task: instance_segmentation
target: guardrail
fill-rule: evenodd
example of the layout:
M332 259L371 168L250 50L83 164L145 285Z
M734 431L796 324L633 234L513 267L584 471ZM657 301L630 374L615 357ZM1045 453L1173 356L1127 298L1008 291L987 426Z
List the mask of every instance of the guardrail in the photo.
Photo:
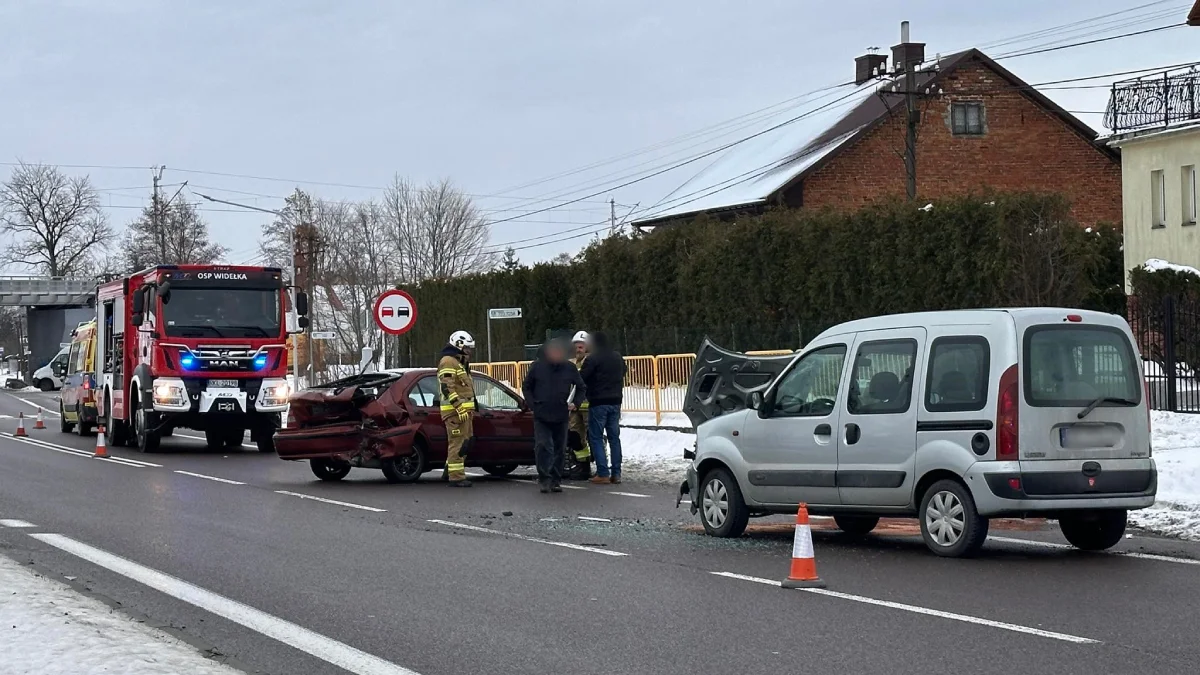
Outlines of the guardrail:
M627 371L625 379L623 413L655 414L655 425L661 425L665 414L681 414L684 399L696 358L696 354L670 354L653 356L625 356ZM472 363L470 369L486 374L519 391L531 361L516 362ZM754 356L774 356L791 354L790 349L747 352Z

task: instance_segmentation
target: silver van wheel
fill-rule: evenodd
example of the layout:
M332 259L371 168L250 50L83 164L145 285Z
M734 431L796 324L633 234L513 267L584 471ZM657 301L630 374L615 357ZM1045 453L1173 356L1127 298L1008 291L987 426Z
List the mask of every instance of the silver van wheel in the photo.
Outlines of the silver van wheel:
M729 505L728 492L723 482L718 478L713 478L706 483L702 500L703 518L714 528L720 528L727 519L729 512Z
M956 495L949 491L942 491L934 494L925 513L927 529L935 543L942 546L952 546L958 542L962 535L964 528L964 507Z
M988 519L979 515L969 489L957 479L944 479L936 482L924 491L918 511L921 533L928 548L938 556L959 557L974 555L985 542L989 526Z

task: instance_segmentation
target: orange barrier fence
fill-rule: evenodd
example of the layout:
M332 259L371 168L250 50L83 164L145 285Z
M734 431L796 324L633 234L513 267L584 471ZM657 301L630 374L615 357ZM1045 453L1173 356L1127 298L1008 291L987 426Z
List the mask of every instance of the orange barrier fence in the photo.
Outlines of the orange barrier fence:
M661 425L664 415L682 413L684 398L695 363L696 354L671 354L655 356L625 356L627 369L622 409L624 413L655 414L655 425ZM531 361L516 362L476 363L471 365L472 370L486 374L518 391ZM774 356L792 354L789 350L747 352L755 356Z

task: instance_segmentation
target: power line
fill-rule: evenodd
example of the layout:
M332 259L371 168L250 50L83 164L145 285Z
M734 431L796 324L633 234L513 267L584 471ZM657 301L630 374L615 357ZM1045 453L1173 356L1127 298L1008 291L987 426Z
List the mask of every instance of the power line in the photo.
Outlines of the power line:
M1185 26L1183 22L1159 27L1080 42L1063 45L1010 53L997 56L992 60L998 60L1025 56L1050 52L1073 48L1153 33Z

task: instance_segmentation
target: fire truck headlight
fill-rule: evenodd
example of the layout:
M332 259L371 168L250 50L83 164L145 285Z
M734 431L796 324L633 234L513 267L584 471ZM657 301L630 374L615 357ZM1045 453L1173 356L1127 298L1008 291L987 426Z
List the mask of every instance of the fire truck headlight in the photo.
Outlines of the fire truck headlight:
M284 381L275 381L277 382L265 381L260 392L259 405L266 407L282 406L287 404L290 394L290 386Z
M188 404L187 393L183 383L179 381L161 381L155 383L153 390L153 399L155 404L166 406L183 406Z

